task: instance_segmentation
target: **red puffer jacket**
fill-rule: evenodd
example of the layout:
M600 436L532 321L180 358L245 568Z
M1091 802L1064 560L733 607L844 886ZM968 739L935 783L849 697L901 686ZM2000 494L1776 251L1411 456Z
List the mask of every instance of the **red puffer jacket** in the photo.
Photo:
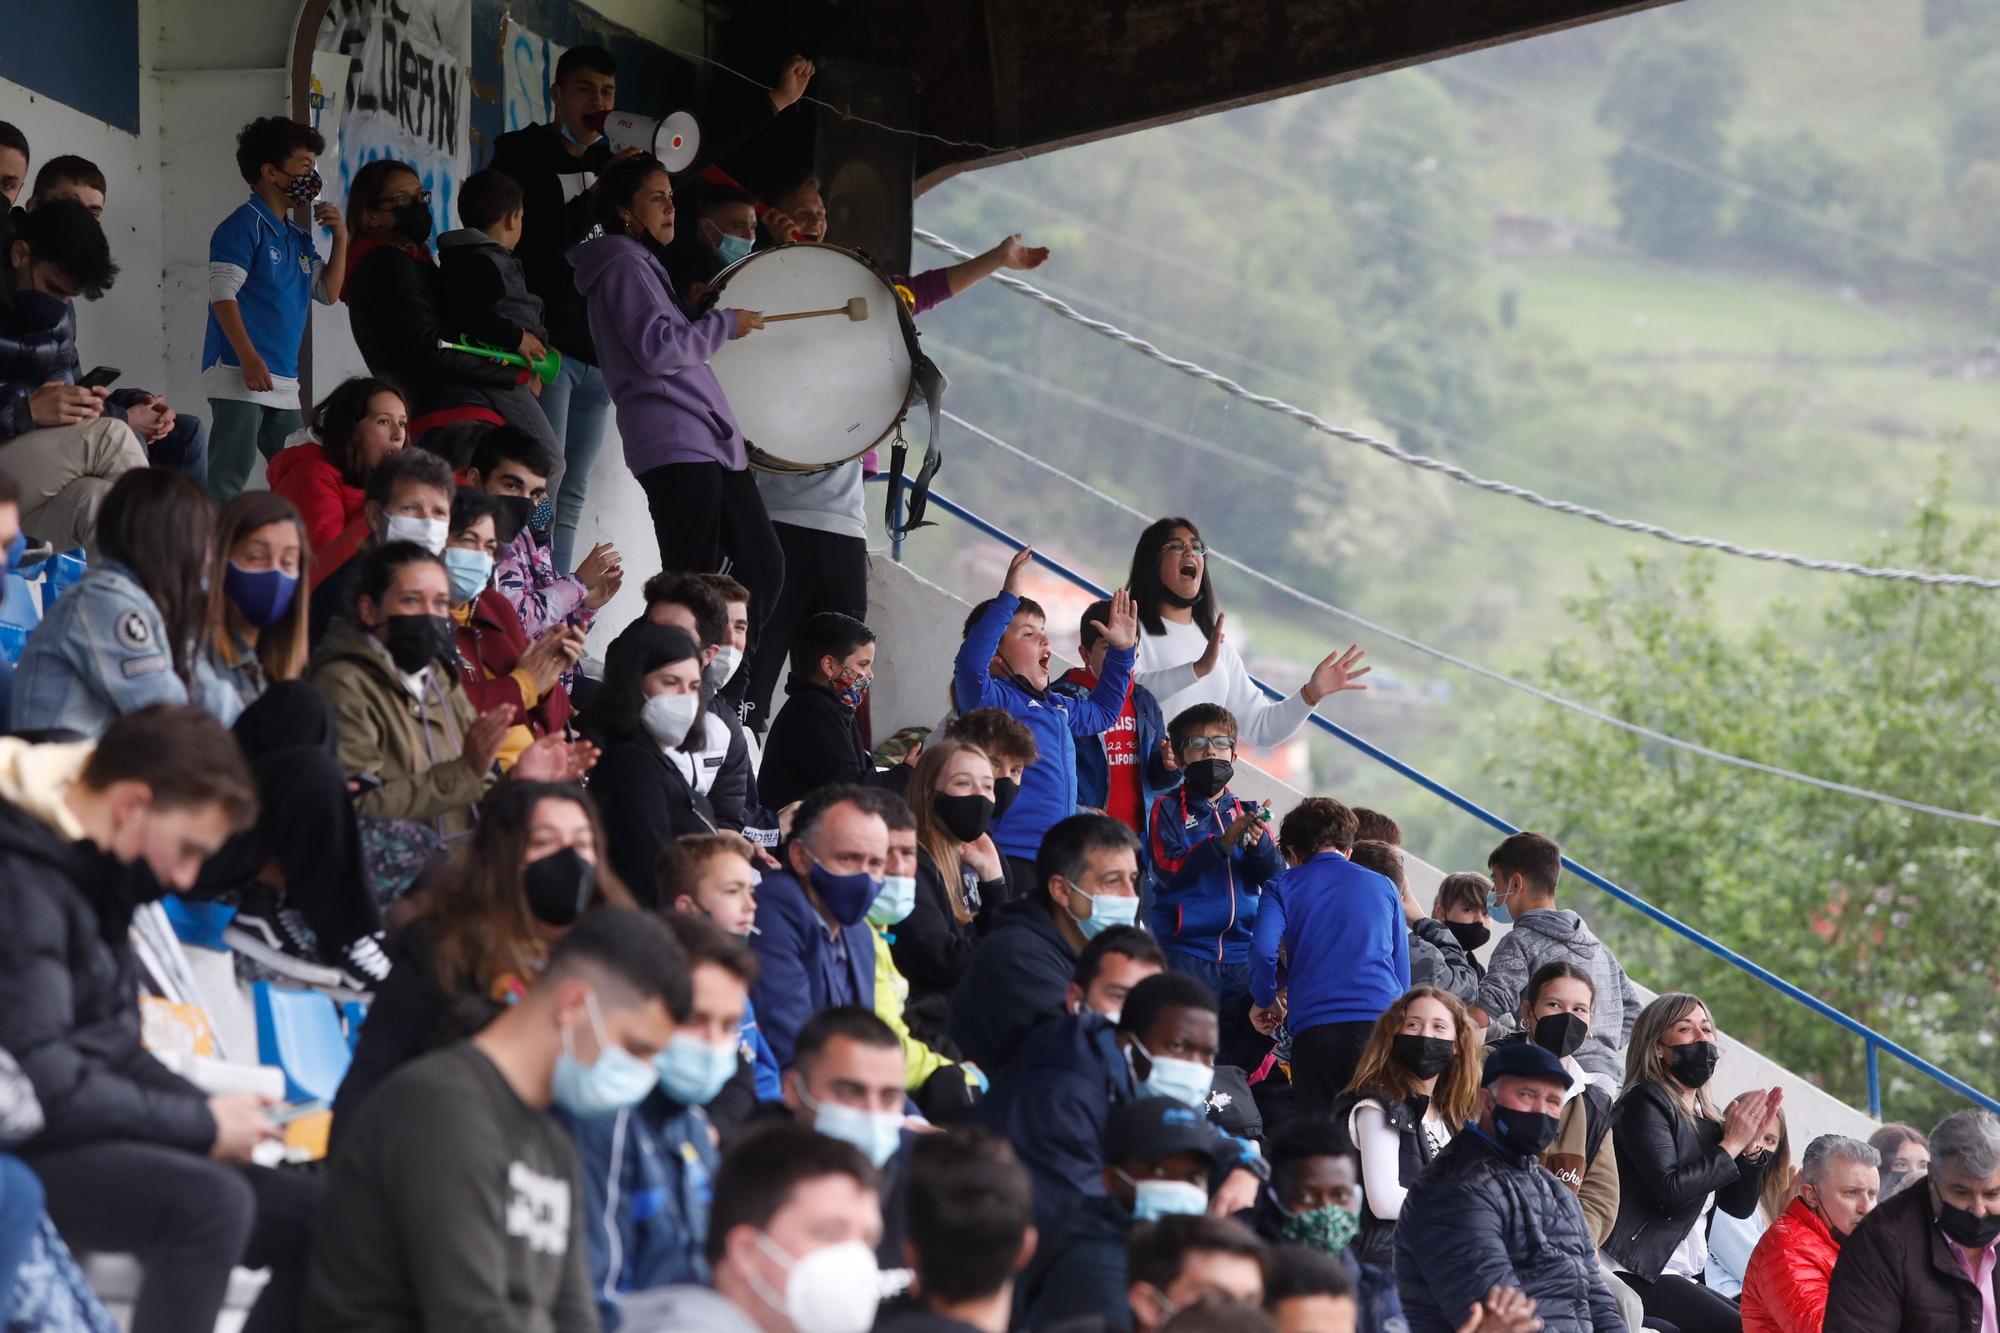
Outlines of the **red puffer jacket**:
M1747 1265L1740 1299L1743 1333L1821 1333L1831 1275L1841 1248L1824 1219L1796 1197L1758 1242Z
M314 588L355 554L369 534L363 515L364 491L346 481L336 466L326 458L322 445L316 441L305 441L281 450L270 464L267 474L268 488L291 501L305 522L307 539L314 555L310 580Z

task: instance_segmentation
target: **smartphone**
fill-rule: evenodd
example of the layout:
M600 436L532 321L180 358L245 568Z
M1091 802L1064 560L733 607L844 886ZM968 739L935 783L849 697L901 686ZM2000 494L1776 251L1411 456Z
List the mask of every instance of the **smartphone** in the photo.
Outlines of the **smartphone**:
M101 365L94 368L77 381L77 386L88 389L107 388L121 377L123 371L109 366Z

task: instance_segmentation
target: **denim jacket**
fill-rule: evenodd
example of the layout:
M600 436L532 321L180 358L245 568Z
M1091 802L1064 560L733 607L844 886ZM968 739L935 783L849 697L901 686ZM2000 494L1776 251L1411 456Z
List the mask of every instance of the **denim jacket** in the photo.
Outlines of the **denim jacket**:
M198 704L227 725L233 723L245 705L233 686L218 676L204 655L197 652L191 663L192 688L175 673L164 621L154 603L129 568L108 560L94 567L59 599L29 637L20 661L11 700L10 721L15 730L63 729L96 739L120 716L154 704Z

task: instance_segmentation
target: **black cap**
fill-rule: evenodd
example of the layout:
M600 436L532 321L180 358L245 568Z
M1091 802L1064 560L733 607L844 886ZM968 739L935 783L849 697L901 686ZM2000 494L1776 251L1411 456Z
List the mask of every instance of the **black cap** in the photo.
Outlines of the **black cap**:
M1132 1102L1115 1111L1108 1122L1105 1138L1105 1160L1112 1163L1130 1158L1154 1164L1178 1153L1193 1153L1214 1162L1220 1160L1226 1141L1209 1123L1203 1111L1169 1097L1151 1097Z
M1541 1046L1529 1042L1497 1045L1490 1049L1483 1068L1482 1086L1489 1086L1500 1077L1525 1077L1553 1081L1566 1090L1574 1083L1573 1077L1554 1054Z

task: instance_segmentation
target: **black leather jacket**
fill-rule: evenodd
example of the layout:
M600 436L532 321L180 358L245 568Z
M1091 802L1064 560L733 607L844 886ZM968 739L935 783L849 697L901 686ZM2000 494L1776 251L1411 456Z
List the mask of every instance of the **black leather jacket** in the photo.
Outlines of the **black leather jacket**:
M1723 1125L1707 1118L1691 1119L1673 1104L1665 1090L1649 1082L1628 1090L1613 1107L1614 1142L1621 1183L1620 1205L1612 1234L1603 1247L1618 1269L1654 1282L1697 1220L1709 1194L1714 1192L1716 1207L1734 1217L1747 1218L1758 1205L1765 1160L1730 1156L1720 1147Z

